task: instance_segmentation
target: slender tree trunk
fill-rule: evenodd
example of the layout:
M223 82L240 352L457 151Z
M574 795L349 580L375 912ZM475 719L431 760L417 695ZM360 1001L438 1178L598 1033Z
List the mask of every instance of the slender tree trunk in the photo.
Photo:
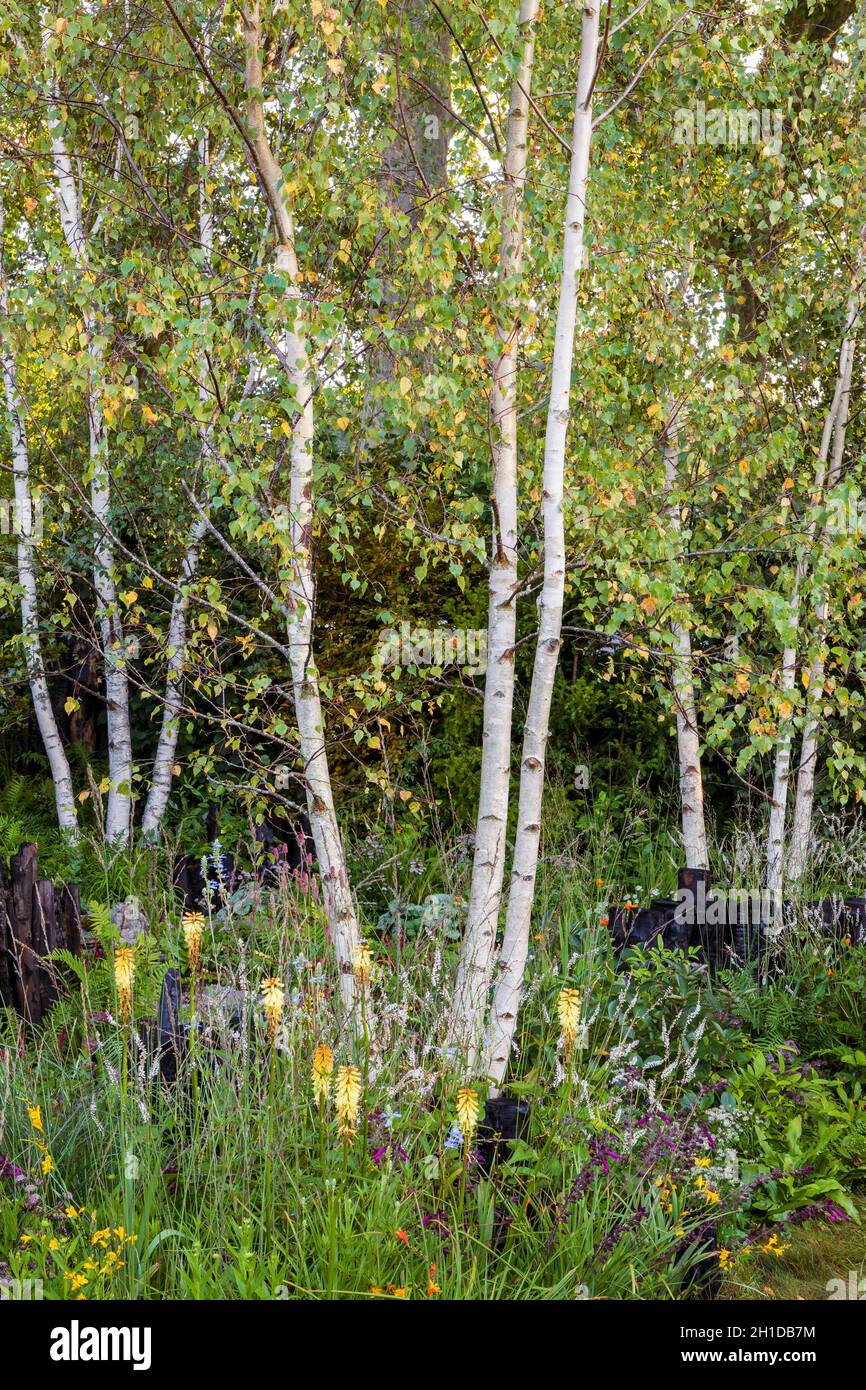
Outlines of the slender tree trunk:
M782 720L775 758L773 790L768 829L766 864L766 886L777 896L781 893L784 873L785 835L793 740L793 714ZM795 689L799 642L800 610L802 590L808 576L810 552L815 537L816 523L814 517L807 527L803 543L798 549L790 609L791 637L783 652L780 691L784 697L790 696ZM833 397L824 423L816 467L815 486L818 495L823 494L830 447L838 419L852 345L847 329L840 350L839 362ZM848 314L850 323L854 304L849 297Z
M107 842L127 843L130 832L133 764L129 709L126 649L114 574L114 550L110 529L111 498L107 433L102 406L102 390L105 371L104 357L94 310L89 305L83 315L89 362L88 402L91 511L94 519L94 581L105 678L110 784L104 832ZM88 283L93 283L76 179L64 138L55 130L51 142L56 195L63 234L80 276Z
M360 941L360 932L347 872L344 849L335 810L325 744L324 721L312 643L315 584L312 550L313 514L313 384L298 274L292 211L284 193L284 178L266 139L261 99L262 85L260 4L256 2L243 11L246 52L245 87L247 95L247 118L256 164L272 206L277 240L276 267L285 281L286 324L284 337L287 374L294 393L296 417L291 442L290 525L292 576L289 583L289 606L293 615L288 624L290 661L309 818L321 875L327 913L338 965L342 1003L357 1032L373 1025L365 991L357 987L353 966Z
M682 829L686 867L708 869L709 863L705 823L700 741L694 688L692 647L689 629L675 620L671 625L673 644L672 687L676 710L677 739ZM678 407L674 406L669 413L664 448L665 489L668 496L667 515L672 534L679 536L681 529L680 507L676 493L679 476L679 438Z
M207 528L206 517L197 517L191 525L185 550L178 587L173 600L167 637L168 663L161 729L155 754L152 778L142 819L142 838L152 841L158 834L168 805L182 710L189 596L188 590L196 575L201 544ZM199 240L206 257L206 273L210 274L214 242L214 227L211 199L208 190L208 173L210 162L209 140L206 134L199 141ZM199 397L206 408L211 397L207 387L207 364L201 361ZM207 316L210 308L210 296L203 296L202 315ZM205 453L209 452L209 429L205 427Z
M14 351L6 335L9 331L9 299L2 258L2 244L4 225L4 207L0 188L0 308L7 322L2 335L2 369L11 436L15 511L18 536L17 561L23 644L29 684L35 715L48 759L53 783L58 823L75 841L78 837L76 810L71 773L56 721L45 674L38 620L38 597L35 558L34 511L29 472L29 457L25 408L19 386Z
M489 577L488 632L480 784L473 867L467 922L459 963L452 1016L457 1023L457 1045L482 1029L490 981L504 877L510 780L517 572L517 356L520 302L518 284L523 262L523 196L526 178L528 122L538 0L522 0L519 22L524 44L512 87L503 172L502 224L498 276L508 288L499 352L494 369L491 398L493 438L493 531Z
M816 637L815 653L810 669L787 870L789 882L797 883L805 870L810 842L825 670L827 631L830 611L827 579L820 587L815 603ZM848 419L857 325L862 306L861 283L866 262L866 228L862 234L854 285L849 299L845 335L841 351L836 393L839 399L836 406L832 456L826 474L826 489L822 485L817 489L821 495L836 486L841 476ZM832 531L826 522L821 534L826 544L831 543Z
M484 1059L496 1088L503 1082L510 1054L523 985L538 862L546 750L551 702L560 649L565 575L565 543L563 505L565 449L568 424L579 276L584 256L584 231L592 126L592 96L598 53L600 0L585 0L582 12L581 49L571 147L570 173L563 242L563 258L545 439L542 506L544 545L544 574L539 606L539 626L522 750L516 837L504 936L490 1019L490 1048ZM478 1069L482 1039L470 1031L467 1037L469 1069Z

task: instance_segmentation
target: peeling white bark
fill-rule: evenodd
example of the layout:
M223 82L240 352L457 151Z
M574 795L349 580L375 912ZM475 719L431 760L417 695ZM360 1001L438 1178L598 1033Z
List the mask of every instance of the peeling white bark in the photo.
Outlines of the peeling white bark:
M512 283L493 379L491 397L493 452L493 533L489 577L487 665L485 683L480 783L473 868L466 928L459 961L453 1008L454 1042L458 1047L481 1031L489 991L504 876L509 799L516 620L517 559L517 337L520 304L516 282L523 265L523 196L526 178L528 122L538 0L522 0L519 19L524 44L512 87L504 161L499 276L504 283Z
M480 1037L468 1037L468 1069L474 1073L484 1061L496 1089L502 1085L508 1063L521 999L537 873L546 752L551 701L560 648L565 576L565 545L563 505L565 449L568 424L579 276L584 257L584 231L592 126L592 91L596 70L599 34L599 0L585 0L582 10L582 34L571 148L570 172L563 241L563 258L545 439L542 509L544 544L544 574L539 606L539 626L522 750L517 825L508 909L491 1013L489 1051Z
M151 842L158 834L168 805L183 702L189 592L197 571L201 544L207 528L206 516L195 518L190 528L178 584L173 600L167 636L168 662L162 721L154 762L151 782L141 824L142 838ZM199 240L206 257L206 269L210 272L214 243L214 222L208 184L210 157L208 136L204 134L199 143ZM200 369L199 398L206 407L210 399L206 384L207 367L203 359ZM210 452L210 432L206 426L203 451ZM209 297L203 296L202 317L209 313Z
M357 984L352 966L361 939L333 797L325 743L324 724L312 638L315 586L312 550L313 510L313 382L298 275L292 210L285 195L283 174L267 142L261 100L262 84L260 7L258 0L243 10L246 57L245 79L247 121L256 165L270 201L277 239L276 268L285 281L286 320L284 338L287 373L294 392L296 415L291 444L290 531L293 570L289 586L288 642L307 807L323 888L325 906L338 965L341 1001L356 1034L374 1029L367 990Z
M15 355L9 339L9 298L2 258L2 242L4 226L4 208L0 189L0 308L6 321L3 326L0 350L6 402L11 436L16 527L18 531L17 561L23 645L29 685L36 718L47 756L53 783L58 823L74 841L78 838L76 810L71 773L54 714L45 673L39 629L33 498L31 489L25 405L20 392Z
M709 863L705 823L700 741L694 688L692 648L689 628L673 620L671 627L673 640L672 689L675 703L682 830L686 867L708 869ZM680 506L676 493L679 474L679 435L678 406L669 411L664 447L665 489L668 497L667 516L672 533L678 537L681 532Z
M788 881L795 884L801 879L808 860L818 755L825 670L827 631L830 611L826 581L818 591L815 602L816 643L810 670L787 867ZM834 396L835 411L832 454L826 474L826 489L822 478L816 490L822 495L837 485L842 472L858 321L862 308L862 283L866 261L866 230L862 235L855 276L847 308L846 324ZM831 534L826 523L822 531L822 540L829 545Z
M130 838L133 767L124 633L117 596L114 567L114 548L110 528L111 497L107 432L102 405L105 362L94 310L88 305L83 316L89 363L88 391L90 499L94 525L94 554L93 575L105 679L110 783L105 822L105 838L110 843L126 844ZM55 124L51 138L54 187L63 234L80 276L90 284L92 277L76 179L64 138Z

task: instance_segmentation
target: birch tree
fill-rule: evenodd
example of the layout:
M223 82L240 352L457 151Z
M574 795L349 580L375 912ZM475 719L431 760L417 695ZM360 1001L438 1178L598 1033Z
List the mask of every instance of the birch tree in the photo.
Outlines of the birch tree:
M95 305L95 276L90 261L78 181L63 131L61 109L51 112L51 149L54 189L63 235L77 272L84 300L82 314L88 362L87 403L89 435L89 485L93 528L93 571L97 618L104 669L110 781L105 822L105 836L108 843L126 844L130 836L133 768L126 647L115 578L114 549L111 527L111 487L108 436L102 401L106 367L103 340ZM58 108L63 107L60 91L55 89L53 100Z
M19 385L16 359L11 333L10 302L4 264L4 201L0 186L0 308L4 319L0 349L6 403L11 435L15 517L17 533L17 571L20 590L21 631L28 679L34 712L49 764L59 825L74 840L78 838L76 808L69 764L58 729L46 677L40 633L36 562L36 522L30 478L29 454L25 405Z
M776 894L781 893L784 873L786 824L794 729L792 696L795 688L799 648L800 611L803 589L808 577L818 521L813 510L802 544L798 548L790 602L789 639L783 653L780 692L791 709L781 727L775 754L773 788L767 841L766 886ZM862 256L846 309L846 326L840 349L833 396L824 421L816 465L814 492L818 500L837 483L841 468L847 419L853 361L856 323L859 313L859 278L862 272ZM803 793L809 802L800 802L799 820L795 811L789 870L793 882L801 875L805 862L814 785L814 763L817 751L817 712L814 706L815 693L810 680L798 786L798 799L800 792L800 772L803 776ZM827 467L832 442L833 457L829 475ZM823 665L819 678L823 684Z
M289 534L292 574L288 587L288 639L302 769L308 811L340 977L340 991L344 1007L357 1029L372 1027L364 987L358 988L354 968L360 944L360 931L348 876L342 839L336 815L325 743L324 720L313 647L315 580L313 561L314 495L313 460L314 422L312 365L298 274L293 213L285 189L285 180L267 139L262 101L263 82L261 5L257 2L244 10L246 120L255 167L267 194L273 218L277 246L275 268L285 284L284 358L296 414L292 429L289 502Z
M493 445L493 527L488 584L488 628L480 784L472 876L466 929L458 969L453 1010L460 1040L465 1030L475 1033L485 1008L498 923L507 847L516 621L517 567L517 359L523 243L523 196L526 179L528 128L538 0L523 0L518 20L524 43L512 86L507 127L503 180L499 278L507 289L500 347L494 367L490 405Z
M523 983L538 862L547 737L552 696L560 649L565 577L565 536L563 510L565 450L568 427L579 277L584 258L584 235L592 127L592 95L597 73L599 41L599 0L587 0L582 11L581 46L571 143L570 170L563 238L563 253L544 450L542 515L543 521L544 564L537 639L521 757L517 825L507 914L490 1019L490 1048L487 1054L478 1023L485 1007L490 967L469 1001L464 1026L470 1073L483 1064L497 1087L502 1084L509 1059Z
M830 612L827 576L819 584L815 602L815 649L808 675L806 706L800 752L787 872L789 882L797 883L806 867L810 838L825 675L827 630ZM829 469L821 462L815 491L821 499L838 484L842 473L858 322L862 307L862 285L866 255L866 228L862 232L854 282L847 307L845 331L841 348L833 403L831 407L833 440ZM820 531L820 544L826 548L832 543L832 523L827 519ZM826 448L822 437L822 448L826 462Z
M207 517L200 514L191 524L178 583L173 599L166 640L168 660L161 727L154 759L151 782L142 819L142 834L145 839L153 839L159 831L168 805L183 702L184 677L189 590L197 571L201 545L207 529ZM214 225L209 184L211 160L208 135L204 134L199 143L199 242L205 258L204 273L211 274L214 243ZM211 398L207 382L207 363L202 356L199 373L199 397L204 411L209 411ZM209 454L209 430L205 424L203 453ZM209 297L203 296L202 317L208 317Z

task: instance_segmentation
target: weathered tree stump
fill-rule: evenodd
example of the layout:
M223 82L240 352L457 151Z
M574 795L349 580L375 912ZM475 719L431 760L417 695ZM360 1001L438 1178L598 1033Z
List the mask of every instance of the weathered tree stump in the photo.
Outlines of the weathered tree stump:
M80 893L76 885L56 887L52 880L38 878L38 853L36 844L28 843L12 858L8 873L0 865L0 1004L11 1007L29 1022L38 1023L58 997L57 973L54 964L45 958L54 950L62 946L78 956L82 949Z

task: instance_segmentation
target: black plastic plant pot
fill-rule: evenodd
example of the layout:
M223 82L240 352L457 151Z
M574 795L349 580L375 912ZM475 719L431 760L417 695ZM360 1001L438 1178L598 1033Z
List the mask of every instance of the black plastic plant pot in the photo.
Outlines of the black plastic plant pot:
M709 890L711 881L709 869L683 867L678 870L678 890L691 892L697 898L700 884L703 884L705 892Z
M711 978L717 975L720 970L727 968L730 962L730 953L729 949L730 929L723 924L700 922L696 928L697 939L699 943L701 959L707 964Z
M846 934L851 940L852 944L866 944L866 897L851 897L844 899L844 915L843 919L847 928Z
M501 1158L507 1158L509 1141L525 1138L528 1133L530 1118L530 1107L527 1102L507 1096L502 1096L485 1102L484 1121L479 1125L477 1146L480 1166L485 1173L489 1173L496 1162Z
M677 911L680 905L678 899L654 899L651 904L651 909L658 914L660 935L667 949L687 951L690 945L692 929L691 925L677 920Z
M765 949L765 925L759 921L734 924L731 930L731 942L732 964L737 968L745 968L754 964L760 964L763 958Z
M623 949L627 942L631 923L635 910L623 904L612 904L607 907L608 929L614 950L617 954Z
M652 908L637 910L631 923L626 943L628 947L646 946L651 945L658 935L661 928L660 918L658 912Z
M837 896L816 901L809 905L816 917L820 920L822 929L827 934L837 936L845 935L843 919L845 915L845 905L842 899Z

